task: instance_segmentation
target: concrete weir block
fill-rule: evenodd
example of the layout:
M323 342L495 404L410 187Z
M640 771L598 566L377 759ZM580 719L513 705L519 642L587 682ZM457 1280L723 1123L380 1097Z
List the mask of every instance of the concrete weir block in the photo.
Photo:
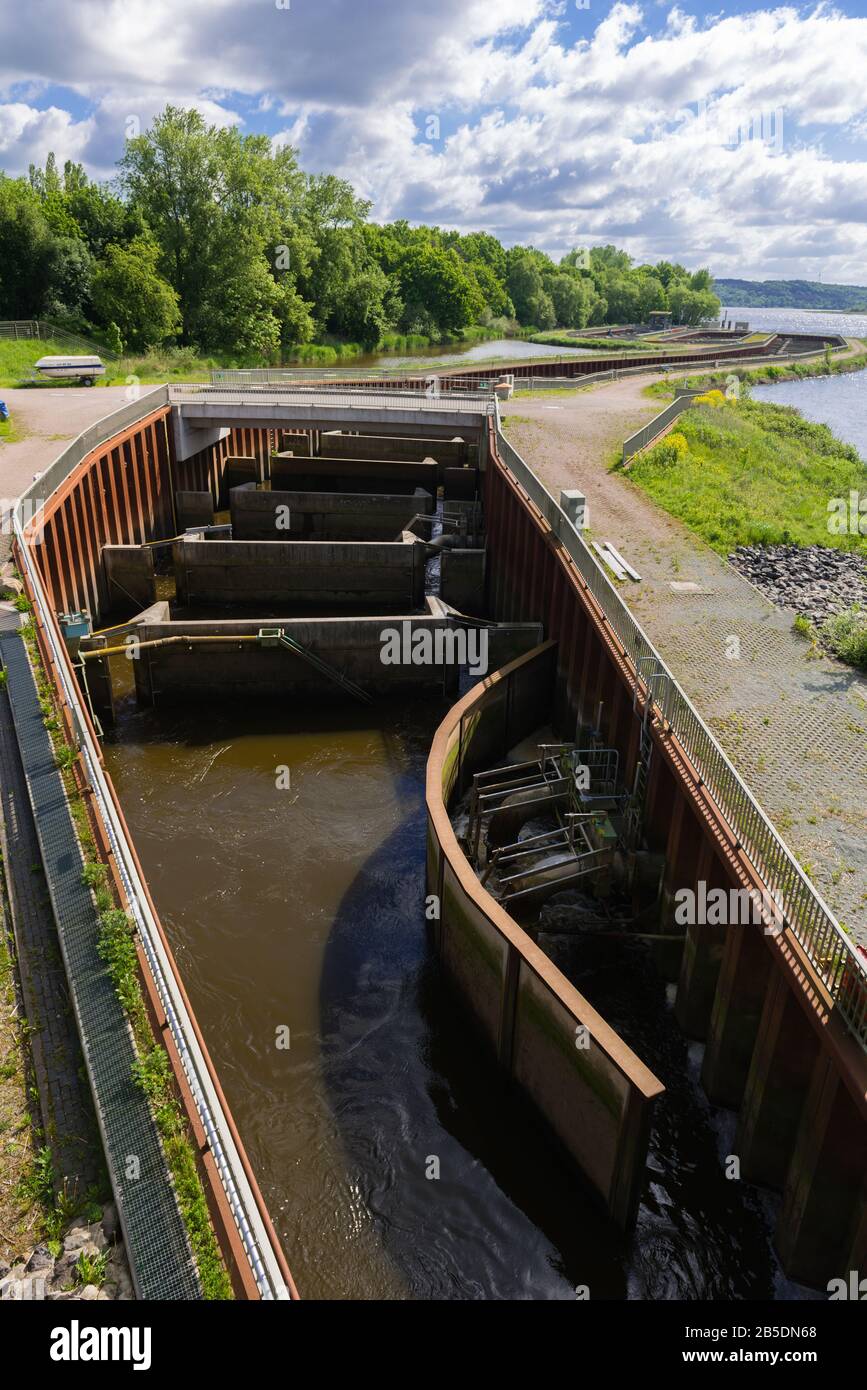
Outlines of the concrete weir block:
M413 536L411 542L332 542L280 540L261 541L215 540L206 542L196 537L184 537L174 544L174 564L178 601L183 604L208 603L254 605L286 604L289 609L329 606L362 609L368 604L373 611L407 612L421 607L424 595L426 547Z
M443 468L449 466L460 468L469 461L468 445L462 437L449 440L426 438L413 438L382 435L354 435L335 431L321 434L319 454L324 458L345 458L399 462L410 462L432 458Z
M415 636L426 632L435 654L439 635L451 635L449 619L433 612L431 603L426 611L412 616L231 618L211 621L172 620L166 615L142 623L137 630L143 644L156 642L160 645L142 647L140 659L133 663L138 701L148 706L157 692L160 702L209 699L215 692L232 699L287 696L309 699L332 699L346 703L346 691L275 637L281 632L371 694L387 694L396 691L442 690L446 670L442 664L382 660L387 642L406 625ZM258 637L264 627L275 633L274 639L238 641Z
M229 491L234 487L247 483L255 484L262 481L262 467L258 458L254 456L228 456L225 461L223 477L223 487Z
M578 489L561 490L560 499L560 507L577 530L582 530L588 525L588 516L586 496Z
M420 488L436 496L439 480L439 467L436 462L392 462L384 460L297 457L290 455L273 454L271 458L271 485L284 490L344 492L396 494L407 495Z
M146 546L107 545L103 547L102 558L110 604L132 603L137 608L146 608L154 602L156 597L153 548Z
M229 493L233 538L237 540L275 540L294 538L327 541L395 541L417 513L430 514L435 506L431 494L418 489L411 495L283 491L274 490L261 492L236 487Z
M178 531L183 532L190 527L214 525L214 503L210 491L177 491L175 495L175 506Z

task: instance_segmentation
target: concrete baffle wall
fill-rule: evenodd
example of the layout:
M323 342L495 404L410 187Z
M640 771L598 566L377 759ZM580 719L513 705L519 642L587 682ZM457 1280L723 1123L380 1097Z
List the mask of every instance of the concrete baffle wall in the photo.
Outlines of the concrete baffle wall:
M102 552L104 571L110 606L122 606L131 604L135 608L146 608L154 602L156 597L153 549L149 546L125 545L105 545Z
M263 469L259 459L254 456L230 455L226 457L223 478L223 488L227 494L233 487L248 483L258 483L263 481Z
M237 540L265 540L305 538L321 540L395 540L418 513L429 514L435 509L432 495L419 489L411 495L281 491L249 491L235 488L230 494L230 503L233 538Z
M133 630L140 645L133 667L139 701L150 705L157 694L160 702L206 699L218 691L222 697L247 699L277 696L332 697L344 703L350 699L345 690L275 638L280 631L373 695L405 690L442 689L457 678L453 668L456 632L452 623L435 609L436 600L428 599L427 612L410 616L386 615L364 617L242 618L200 621L172 619L156 605ZM426 633L431 662L412 660L416 638ZM538 641L538 631L529 624L523 634L512 633L513 641L523 636L522 651ZM395 632L403 659L393 660ZM104 662L90 661L87 672L102 666ZM271 636L264 642L257 639L264 628ZM91 645L105 640L93 638Z
M435 736L427 769L428 848L427 891L438 898L440 917L434 925L435 942L446 970L503 1067L531 1100L553 1135L603 1201L613 1221L624 1230L634 1224L643 1183L653 1106L665 1089L530 938L482 886L458 844L448 816L448 803L469 785L472 772L497 764L514 744L549 720L557 643L548 642L505 667L467 695L450 712Z
M477 549L444 549L441 556L441 582L440 591L442 599L460 612L475 616L483 616L485 600L485 551Z
M273 487L283 490L403 494L412 494L420 488L435 496L439 485L439 466L434 462L391 462L379 460L307 458L274 454L271 459L271 479Z
M198 537L183 537L173 545L177 597L180 604L257 605L261 611L278 604L287 610L302 608L349 607L357 611L406 613L421 608L424 596L426 547L415 537L405 542L353 542L204 540Z
M460 467L471 461L471 450L474 455L477 449L460 438L450 440L379 435L357 435L335 432L321 434L319 452L322 458L360 459L405 462L433 459L443 468L449 466Z
M193 527L213 525L215 515L213 498L210 491L197 491L183 490L175 493L175 505L178 530L182 532Z

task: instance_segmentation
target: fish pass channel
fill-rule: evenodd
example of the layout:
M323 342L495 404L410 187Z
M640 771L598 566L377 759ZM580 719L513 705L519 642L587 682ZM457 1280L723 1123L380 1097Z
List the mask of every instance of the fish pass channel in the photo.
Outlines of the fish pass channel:
M440 698L384 699L369 708L261 700L140 709L131 693L118 700L116 727L105 740L105 757L187 989L302 1298L391 1299L762 1298L812 1296L784 1280L770 1244L774 1200L724 1176L736 1117L709 1104L698 1083L701 1047L682 1038L670 1013L671 988L656 979L640 943L587 941L562 948L555 961L661 1077L667 1089L656 1115L637 1230L631 1240L620 1235L499 1074L439 972L426 931L424 774L430 740L446 708Z

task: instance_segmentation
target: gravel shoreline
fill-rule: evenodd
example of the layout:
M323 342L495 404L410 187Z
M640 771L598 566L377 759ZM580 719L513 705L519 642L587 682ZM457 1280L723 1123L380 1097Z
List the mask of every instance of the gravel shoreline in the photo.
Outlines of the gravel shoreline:
M861 553L820 546L777 545L773 546L739 546L728 558L733 567L776 604L807 617L817 629L830 617L857 604L867 609L867 558Z

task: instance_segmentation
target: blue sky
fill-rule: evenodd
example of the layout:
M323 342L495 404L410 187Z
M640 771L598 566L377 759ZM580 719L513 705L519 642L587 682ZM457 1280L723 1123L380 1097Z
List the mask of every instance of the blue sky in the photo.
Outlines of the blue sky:
M0 168L20 174L54 148L58 158L80 159L95 177L109 178L130 128L143 127L168 102L198 106L210 121L268 134L297 147L303 167L349 177L380 221L396 217L493 232L508 243L527 242L559 255L574 246L614 240L639 259L677 258L692 266L708 264L720 275L815 278L863 282L867 274L867 3L767 5L681 3L551 0L219 0L78 0L71 6L31 0L28 8L5 6L0 17Z

